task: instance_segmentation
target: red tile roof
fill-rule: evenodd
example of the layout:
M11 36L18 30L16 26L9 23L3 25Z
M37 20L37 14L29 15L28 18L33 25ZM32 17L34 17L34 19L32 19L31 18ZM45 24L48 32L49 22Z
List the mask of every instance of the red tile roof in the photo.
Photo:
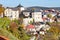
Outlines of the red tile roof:
M27 29L34 29L35 28L34 25L31 24L27 26Z

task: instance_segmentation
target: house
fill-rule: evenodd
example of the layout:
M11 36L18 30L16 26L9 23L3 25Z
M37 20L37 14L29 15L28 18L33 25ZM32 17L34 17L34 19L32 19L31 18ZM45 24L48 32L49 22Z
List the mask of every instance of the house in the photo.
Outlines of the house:
M44 25L46 26L41 28L45 31L50 29L50 26L47 24Z
M19 13L18 8L14 8L8 7L7 9L6 7L4 14L5 12L5 16L12 20L20 18L19 17Z
M36 12L32 12L32 17L34 20L34 22L43 22L42 17L42 12L38 11Z
M30 24L26 26L27 31L35 31L35 26L31 24Z
M34 25L37 33L40 34L44 35L45 34L45 30L42 28L45 28L45 23L43 22L36 22Z
M23 13L23 17L26 18L30 17L31 19L32 15L30 14L32 14L30 10L26 10L22 11Z
M54 20L52 18L56 15L57 15L56 11L54 9L50 9L44 12L43 13L43 21L46 22L54 22Z
M45 32L41 27L39 34L40 34L44 35L45 33Z
M8 7L4 10L6 11L4 12L6 17L10 18L11 20L18 19L19 19L19 15L21 14L21 11L25 10L24 7L23 7L20 5L16 6L18 7Z
M44 20L42 21L46 23L47 21L47 15L45 13L42 18Z
M24 18L23 21L24 26L26 26L32 23L33 23L33 18Z
M43 35L45 34L45 31L50 29L50 26L49 25L44 23L45 22L37 22L39 23L35 23L34 25L37 32Z
M50 26L49 25L42 22L38 22L40 23L36 23L35 26L36 31L40 34L44 35L47 29L48 31L50 28Z
M48 9L48 13L49 15L50 13L53 18L56 14L57 16L57 14L56 10L52 9L50 9L49 11Z
M46 26L41 28L39 33L43 35L47 32L46 31L50 29L50 26L46 24L44 25Z
M26 26L26 29L27 33L35 34L36 33L35 26L31 24L30 24Z
M41 22L37 22L34 24L36 31L40 31L41 28L45 27L45 23Z
M39 11L34 11L34 12L30 10L24 10L23 13L24 18L28 18L29 17L34 19L34 22L43 22L42 17L42 13L39 9Z
M23 18L24 16L23 23L25 26L26 26L32 23L33 23L33 19L31 14L32 14L30 10L24 10L23 12L22 10Z

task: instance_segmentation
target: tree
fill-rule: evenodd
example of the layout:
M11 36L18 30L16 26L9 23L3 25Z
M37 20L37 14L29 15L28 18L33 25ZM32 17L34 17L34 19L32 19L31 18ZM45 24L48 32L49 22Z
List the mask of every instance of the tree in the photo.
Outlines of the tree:
M29 37L25 32L23 28L18 26L15 22L12 22L10 25L10 32L16 37L21 40L28 40L29 38Z
M22 40L29 40L30 38L30 36L28 36L22 27L19 27L18 30L19 30L20 38Z
M49 30L45 31L47 32L44 36L44 40L58 40L60 37L60 23L50 23L50 27L51 26Z
M18 25L24 29L25 28L24 24L20 24L22 25Z
M58 39L60 31L60 29L57 27L52 26L48 31L50 31L48 32L52 34L50 34L51 38L56 39ZM48 36L49 36L49 35L48 34Z
M9 18L5 17L4 18L0 18L0 35L2 35L7 37L12 40L18 40L16 39L23 40L29 40L29 36L27 35L22 27L19 27L17 23L19 22L14 21L16 22L11 21ZM23 25L22 24L22 26L23 26ZM8 29L9 29L9 30L8 31Z
M52 18L52 14L47 14L47 17Z
M34 12L35 10L35 8L32 8L31 11Z
M34 21L30 21L29 24L32 24L33 22Z
M10 30L15 31L17 30L18 26L18 24L14 22L11 22L10 25Z
M10 23L11 22L9 18L5 17L4 18L0 18L0 28L2 28L7 29L7 28Z
M2 6L1 4L0 9L0 16L2 12L3 14L3 18L4 16L4 12L5 8L3 7Z

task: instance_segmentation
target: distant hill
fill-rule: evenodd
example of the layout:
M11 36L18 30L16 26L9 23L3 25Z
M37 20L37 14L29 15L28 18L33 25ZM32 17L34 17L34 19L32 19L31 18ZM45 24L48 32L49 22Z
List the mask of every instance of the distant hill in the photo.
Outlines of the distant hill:
M27 7L28 10L31 10L33 8L37 10L43 9L41 10L51 9L60 10L60 7L43 7L37 6L33 6L31 7Z

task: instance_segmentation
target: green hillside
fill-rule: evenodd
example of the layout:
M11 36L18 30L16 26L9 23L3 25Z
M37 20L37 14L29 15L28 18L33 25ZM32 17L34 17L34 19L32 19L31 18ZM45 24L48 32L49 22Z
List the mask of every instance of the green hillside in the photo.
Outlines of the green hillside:
M30 37L27 35L21 26L19 26L20 24L19 25L18 20L14 20L12 21L10 20L6 17L2 18L0 18L0 35L3 36L4 36L10 39L11 40L29 40Z

